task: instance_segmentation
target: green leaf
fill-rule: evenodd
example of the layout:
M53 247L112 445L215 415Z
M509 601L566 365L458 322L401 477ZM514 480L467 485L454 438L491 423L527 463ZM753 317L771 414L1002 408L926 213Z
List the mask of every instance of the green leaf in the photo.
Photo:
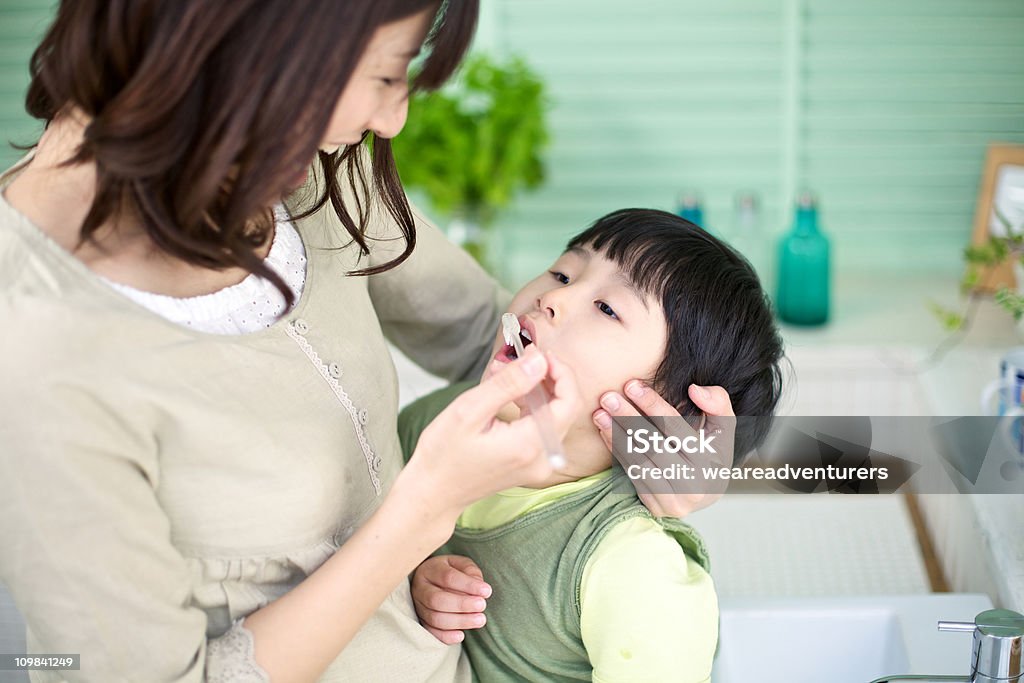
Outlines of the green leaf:
M1004 287L995 293L995 301L1002 307L1013 315L1016 320L1020 320L1024 313L1024 296L1016 292Z
M960 330L964 325L964 317L959 313L950 310L934 302L930 302L928 307L937 318L945 330L952 332Z

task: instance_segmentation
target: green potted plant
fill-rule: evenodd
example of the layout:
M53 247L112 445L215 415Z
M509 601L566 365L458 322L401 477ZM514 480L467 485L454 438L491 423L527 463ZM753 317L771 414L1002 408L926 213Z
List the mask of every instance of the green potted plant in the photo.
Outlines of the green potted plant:
M538 188L544 178L545 170L541 154L548 142L545 114L546 103L542 81L521 58L514 57L501 64L484 54L469 57L452 82L434 93L418 94L410 101L410 115L404 131L393 142L394 154L404 185L423 191L435 209L453 223L448 233L485 266L489 265L485 250L494 221L500 209L506 206L519 190Z

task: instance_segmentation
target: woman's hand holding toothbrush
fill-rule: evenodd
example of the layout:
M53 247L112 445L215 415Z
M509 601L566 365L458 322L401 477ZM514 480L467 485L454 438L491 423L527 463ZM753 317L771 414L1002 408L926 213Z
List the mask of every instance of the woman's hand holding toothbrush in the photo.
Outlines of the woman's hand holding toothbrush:
M510 487L538 485L550 477L553 470L534 420L527 415L512 422L497 421L496 414L509 403L520 400L543 381L550 390L549 409L553 430L561 439L582 407L582 399L573 372L550 353L543 355L531 345L519 359L507 364L479 384L461 395L434 419L421 435L408 465L402 470L396 483L412 495L423 496L424 505L432 515L440 513L450 532L458 516L470 503Z

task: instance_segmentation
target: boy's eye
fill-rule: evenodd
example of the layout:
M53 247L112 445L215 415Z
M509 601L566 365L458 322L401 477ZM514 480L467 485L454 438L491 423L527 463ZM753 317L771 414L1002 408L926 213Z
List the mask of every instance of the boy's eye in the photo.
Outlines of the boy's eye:
M614 319L618 319L617 315L611 307L607 304L601 301L594 303L600 311L604 314Z
M386 87L392 87L396 85L401 82L401 79L395 78L381 78L379 79Z
M562 273L557 271L549 271L552 276L561 284L569 284L569 277Z

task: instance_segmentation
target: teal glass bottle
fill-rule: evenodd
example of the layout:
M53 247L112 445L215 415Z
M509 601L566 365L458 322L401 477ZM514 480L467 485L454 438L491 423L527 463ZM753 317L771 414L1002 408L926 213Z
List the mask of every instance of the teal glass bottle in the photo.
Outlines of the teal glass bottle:
M704 228L704 224L703 210L700 198L696 193L689 192L685 192L680 195L677 212L676 214L700 227Z
M817 202L811 193L802 193L797 202L793 230L780 241L776 305L777 312L783 322L799 325L819 325L827 322L829 315L830 285L830 244L819 227Z

